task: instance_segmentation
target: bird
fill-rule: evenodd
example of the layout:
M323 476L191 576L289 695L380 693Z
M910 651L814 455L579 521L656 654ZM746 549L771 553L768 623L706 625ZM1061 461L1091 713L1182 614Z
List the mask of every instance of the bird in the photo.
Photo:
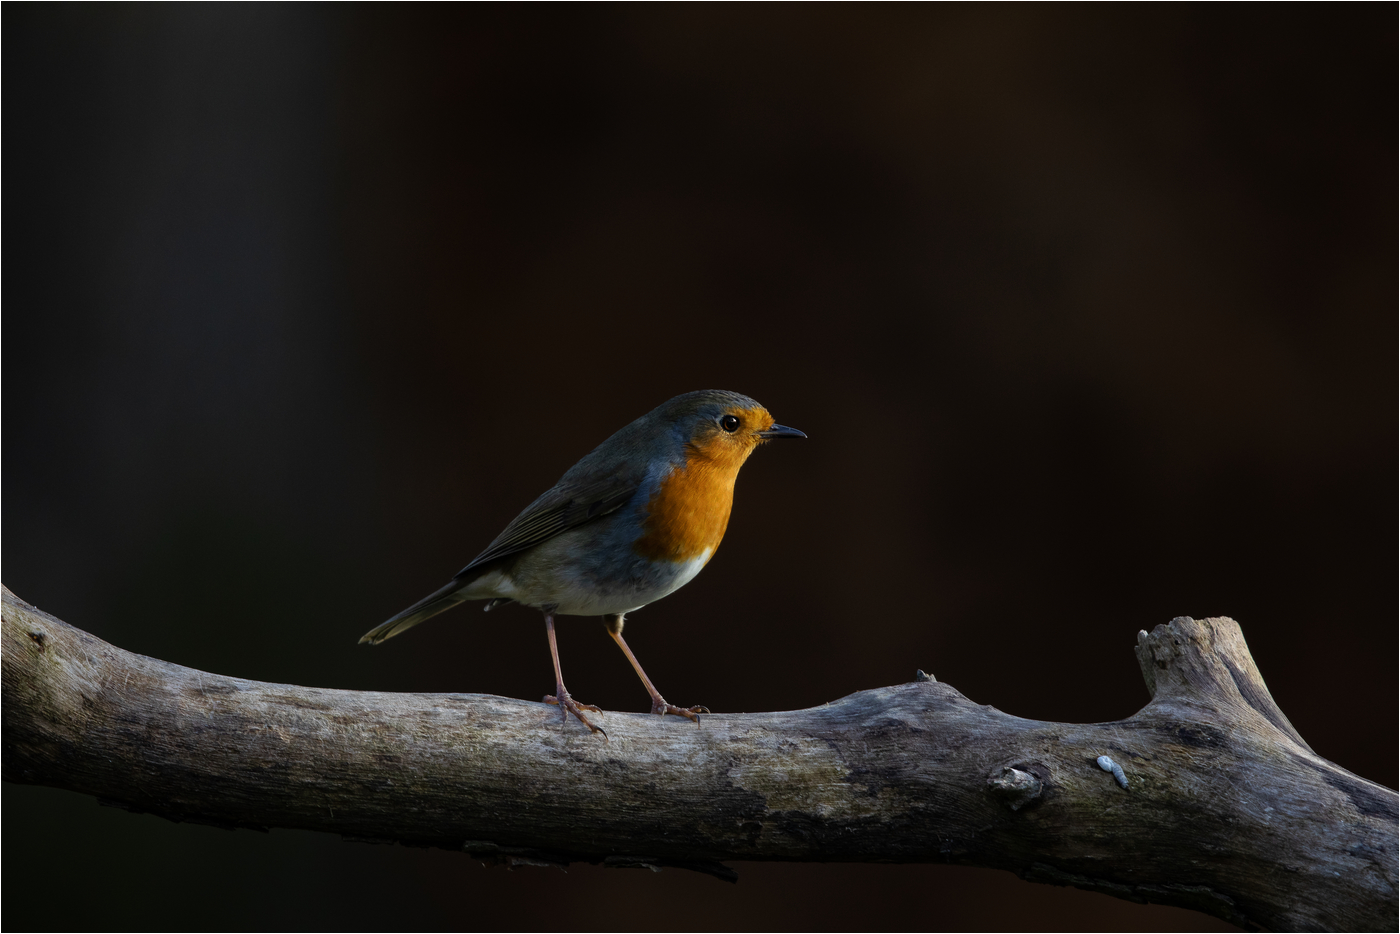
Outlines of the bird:
M442 587L363 635L359 643L378 644L464 601L486 600L485 611L513 602L542 610L554 669L555 693L542 700L558 706L565 725L571 713L592 732L607 734L584 713L602 711L596 706L576 702L564 686L555 633L555 617L598 615L648 691L653 715L677 714L698 723L705 706L681 708L668 703L647 676L623 637L625 615L672 593L693 579L713 556L728 526L737 472L757 447L771 440L808 437L803 432L776 423L765 407L746 395L722 390L702 390L676 396L617 431L565 472L558 482L523 510L487 547Z

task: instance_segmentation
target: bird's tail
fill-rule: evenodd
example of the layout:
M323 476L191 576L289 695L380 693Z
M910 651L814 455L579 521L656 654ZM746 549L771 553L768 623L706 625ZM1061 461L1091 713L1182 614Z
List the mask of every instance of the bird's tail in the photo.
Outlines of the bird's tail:
M378 644L468 599L461 593L471 581L454 580L447 585L404 610L362 636L359 643Z

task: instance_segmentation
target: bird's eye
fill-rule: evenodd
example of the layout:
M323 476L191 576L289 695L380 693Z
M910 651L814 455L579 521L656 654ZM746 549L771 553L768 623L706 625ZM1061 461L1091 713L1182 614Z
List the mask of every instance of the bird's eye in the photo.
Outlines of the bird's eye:
M740 426L740 419L733 415L725 415L720 418L718 423L722 430L728 433L734 433Z

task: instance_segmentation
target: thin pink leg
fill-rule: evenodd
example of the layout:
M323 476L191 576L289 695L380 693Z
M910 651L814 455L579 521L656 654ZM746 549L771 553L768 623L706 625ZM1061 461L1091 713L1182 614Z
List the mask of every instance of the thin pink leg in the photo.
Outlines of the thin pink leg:
M664 716L668 713L684 716L698 724L699 720L698 713L710 713L707 707L700 706L680 708L670 704L663 698L647 676L621 634L623 621L621 616L605 617L609 633L619 646L629 661L650 695L652 700L652 713Z
M576 703L568 693L563 682L554 626L553 612L546 612L545 617L547 633L556 679L556 695L543 697L544 703L557 704L561 709L561 718L565 724L571 711L593 733L602 733L606 740L606 732L589 721L582 711L587 710L595 712L602 712L598 706Z

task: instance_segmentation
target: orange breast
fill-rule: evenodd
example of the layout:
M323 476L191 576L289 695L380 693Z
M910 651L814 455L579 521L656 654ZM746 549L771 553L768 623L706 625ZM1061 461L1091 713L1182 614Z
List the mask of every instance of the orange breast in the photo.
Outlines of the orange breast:
M688 561L717 548L725 532L731 511L734 482L744 458L713 458L691 451L684 466L676 469L662 481L648 504L649 514L643 526L643 535L633 546L635 552L649 559L676 562Z

